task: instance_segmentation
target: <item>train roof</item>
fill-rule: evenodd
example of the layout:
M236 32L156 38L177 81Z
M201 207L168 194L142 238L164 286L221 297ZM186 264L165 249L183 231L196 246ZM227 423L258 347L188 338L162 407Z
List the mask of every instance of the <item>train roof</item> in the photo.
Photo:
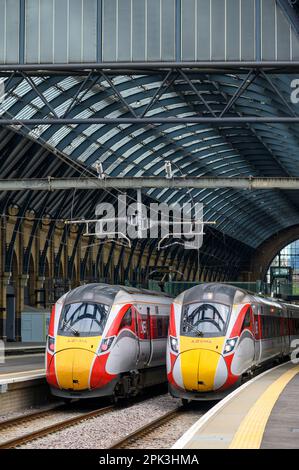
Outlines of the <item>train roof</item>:
M111 305L114 301L116 296L120 293L125 293L129 295L147 295L159 297L171 298L168 294L161 292L144 289L140 289L132 287L119 285L111 285L103 283L92 283L90 284L82 285L68 292L65 299L65 304L86 301Z
M243 303L252 301L254 295L245 290L235 286L229 284L219 283L204 283L193 287L184 292L178 296L178 300L184 303L192 303L196 302L200 299L212 301L227 304L229 305L235 303Z
M222 283L202 283L184 292L177 297L178 301L184 303L194 303L199 301L199 299L213 301L230 305L236 303L258 302L282 308L283 306L288 307L294 307L294 304L289 304L279 299L265 296L261 294L256 294L233 285Z

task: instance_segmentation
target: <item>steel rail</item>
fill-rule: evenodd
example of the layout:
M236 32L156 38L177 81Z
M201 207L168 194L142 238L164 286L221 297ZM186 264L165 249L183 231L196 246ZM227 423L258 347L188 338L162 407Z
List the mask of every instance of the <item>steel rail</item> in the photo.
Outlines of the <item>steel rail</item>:
M84 413L80 415L45 427L40 429L6 441L0 443L0 449L8 449L15 448L19 446L48 435L65 429L72 426L80 423L83 421L91 419L108 413L115 410L115 406L111 405L100 409L95 410L91 412ZM16 424L19 425L19 420Z
M163 426L173 419L177 417L179 413L185 409L183 407L179 407L167 413L145 425L121 439L113 443L108 449L120 449L129 448L130 445L143 438L157 429Z
M59 409L65 409L65 405L61 404L59 404L41 411L37 411L26 414L12 418L6 419L7 420L0 421L0 433L5 430L13 427L16 426L36 420L47 416L53 412L54 411L59 411Z

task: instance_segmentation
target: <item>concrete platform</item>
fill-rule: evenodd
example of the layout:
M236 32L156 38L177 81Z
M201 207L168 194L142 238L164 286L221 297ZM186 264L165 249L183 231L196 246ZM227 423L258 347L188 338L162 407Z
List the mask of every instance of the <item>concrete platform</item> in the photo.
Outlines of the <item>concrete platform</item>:
M220 402L190 428L176 443L172 448L179 449L237 449L292 448L299 449L299 412L298 405L299 366L289 362L276 367L259 375L233 392Z
M43 353L45 350L46 344L43 342L4 342L4 352L5 356L12 356L26 354Z
M38 377L45 377L45 357L44 353L39 353L39 354L12 356L5 357L5 362L2 364L0 364L0 384L10 383L18 381L23 380L28 377L31 379Z
M42 405L50 402L54 399L51 396L50 391L45 379L45 360L44 353L31 354L16 356L11 356L5 357L5 363L0 364L0 416L8 413L22 410L29 407Z

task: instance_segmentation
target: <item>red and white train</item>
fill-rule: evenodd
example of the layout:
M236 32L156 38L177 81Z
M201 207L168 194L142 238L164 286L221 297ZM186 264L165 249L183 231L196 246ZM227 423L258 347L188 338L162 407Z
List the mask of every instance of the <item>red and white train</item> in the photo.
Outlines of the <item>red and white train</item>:
M105 396L125 397L136 394L143 388L167 381L165 364L166 358L166 348L171 298L161 293L120 286L112 286L104 284L89 284L77 288L69 292L57 301L53 308L49 328L46 359L46 377L53 394L66 399Z
M290 354L292 340L299 338L299 307L272 299L252 294L246 291L227 284L208 283L196 286L182 293L174 300L171 311L168 343L167 348L167 373L170 391L172 395L183 399L183 401L221 398L228 391L239 384L244 376L268 361L281 360Z

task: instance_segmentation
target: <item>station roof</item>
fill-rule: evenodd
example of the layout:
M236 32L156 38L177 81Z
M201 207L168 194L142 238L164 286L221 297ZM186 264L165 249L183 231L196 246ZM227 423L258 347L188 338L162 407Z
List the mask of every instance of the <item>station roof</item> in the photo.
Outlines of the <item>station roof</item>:
M134 114L138 116L191 118L196 115L208 118L214 116L255 117L298 116L298 106L290 102L291 82L296 76L288 73L287 65L299 60L299 1L282 0L231 2L199 2L186 0L162 2L126 2L127 7L119 8L116 0L82 2L82 10L77 1L68 9L68 2L61 2L58 10L55 3L13 1L1 3L0 37L3 45L0 49L0 83L4 82L5 98L0 107L0 117L18 120L67 116L71 119L108 118L130 118ZM1 178L85 176L95 171L96 163L101 161L106 174L113 177L138 176L164 176L165 160L171 161L174 176L279 177L299 177L299 124L259 122L214 124L208 120L204 123L159 123L79 124L22 126L14 125L0 127ZM256 191L229 189L176 190L164 188L147 190L144 199L170 203L199 202L204 203L204 219L216 222L216 230L255 248L272 235L299 222L299 195L297 191L267 190ZM3 214L10 204L17 204L24 213L28 210L55 218L87 217L93 215L95 204L100 200L115 201L116 191L106 191L102 194L87 192L43 193L26 191L0 195L0 207ZM176 59L182 63L210 61L210 69L191 68L189 79L178 73L174 65L167 83L163 66L167 60L175 64ZM91 67L104 62L114 61L119 70L106 78ZM271 63L282 61L286 66L272 73L270 65L265 74L255 68L261 60ZM81 62L87 73L70 73L62 67ZM212 68L219 60L234 61L234 68ZM135 58L144 61L145 69L134 67ZM160 67L150 67L151 61L159 61ZM82 25L77 24L78 15L83 15ZM135 198L133 187L129 197ZM46 70L45 62L53 66ZM253 64L245 67L246 60ZM17 69L22 65L24 72Z
M108 125L71 124L62 126L46 125L30 128L15 126L1 129L0 149L6 165L1 165L1 177L67 176L78 170L71 168L72 162L81 164L81 174L94 169L96 162L102 162L106 174L113 177L152 175L165 175L165 160L171 161L174 175L203 176L299 176L298 155L299 129L297 124L273 124L265 123L238 125L180 124L176 125L167 123L156 125L121 124L116 126ZM216 229L254 247L273 234L291 225L299 223L299 206L297 192L273 190L253 191L226 189L190 190L147 190L147 196L156 200L169 203L180 202L203 202L205 209L205 220L216 220ZM128 105L140 116L163 81L159 71L155 74L130 74L114 76L113 81L117 94L102 76L88 90L88 83L82 88L84 77L72 75L31 76L35 86L46 99L58 117L64 116L76 95L76 102L69 113L72 118L109 117L127 117L131 115L118 96L123 97ZM271 85L263 76L257 78L238 99L230 112L235 116L288 115L289 111ZM3 80L8 84L6 91L8 95L1 107L1 116L25 119L49 116L49 108L23 77ZM191 117L196 114L207 116L207 111L198 96L180 76L152 107L147 116L163 116ZM192 81L215 114L219 115L244 79L244 72L241 68L239 73L220 73L192 75ZM292 75L282 74L271 78L279 91L288 101L291 88ZM49 213L56 207L56 195L46 199ZM20 204L26 199L26 193L14 194L13 201ZM38 192L28 205L35 209L42 197ZM61 216L71 218L72 205L62 211ZM290 104L295 114L297 106ZM63 157L67 163L60 163Z

